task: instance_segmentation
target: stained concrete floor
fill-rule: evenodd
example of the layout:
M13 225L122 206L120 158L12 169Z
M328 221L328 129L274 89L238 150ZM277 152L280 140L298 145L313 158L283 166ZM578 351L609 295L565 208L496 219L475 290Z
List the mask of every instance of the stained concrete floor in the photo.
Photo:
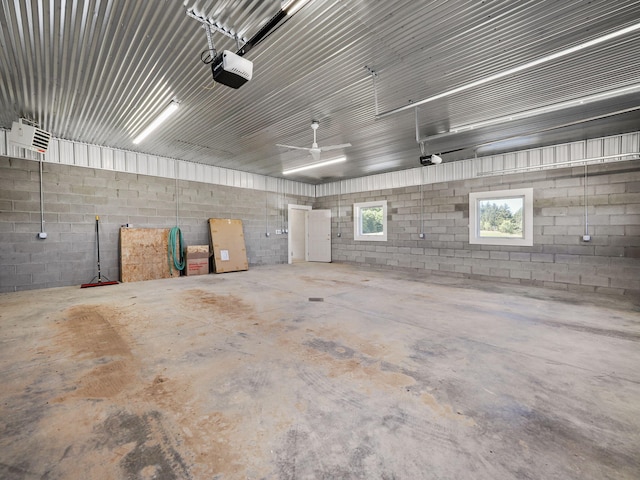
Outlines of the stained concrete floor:
M633 299L577 294L441 278L427 279L336 264L298 264L256 268L243 272L133 283L87 289L62 288L0 295L0 479L640 479L640 309Z

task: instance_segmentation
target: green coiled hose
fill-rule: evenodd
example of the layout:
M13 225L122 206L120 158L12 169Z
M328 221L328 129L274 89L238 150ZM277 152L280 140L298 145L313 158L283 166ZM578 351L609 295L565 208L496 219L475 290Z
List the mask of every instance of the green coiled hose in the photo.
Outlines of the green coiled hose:
M170 229L168 241L168 262L171 275L173 275L172 267L179 271L184 270L186 263L184 257L184 244L182 232L179 227L174 227ZM179 252L178 249L178 240L179 242Z

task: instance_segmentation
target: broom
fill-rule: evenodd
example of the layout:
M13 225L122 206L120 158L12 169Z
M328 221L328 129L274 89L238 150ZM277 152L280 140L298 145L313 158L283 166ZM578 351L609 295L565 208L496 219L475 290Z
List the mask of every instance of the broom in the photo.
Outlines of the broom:
M90 283L81 284L81 288L85 288L118 284L120 282L114 281L110 281L105 275L104 278L107 281L103 281L103 278L101 274L100 259L99 233L99 216L96 216L96 231L97 253L97 276L94 277Z

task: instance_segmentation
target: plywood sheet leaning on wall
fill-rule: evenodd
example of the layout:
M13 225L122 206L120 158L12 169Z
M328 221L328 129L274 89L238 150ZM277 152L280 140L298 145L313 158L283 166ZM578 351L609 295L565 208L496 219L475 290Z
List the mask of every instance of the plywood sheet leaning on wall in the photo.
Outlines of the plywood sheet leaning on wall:
M122 227L120 231L120 282L131 282L172 277L168 260L168 243L169 229L135 228ZM173 276L178 277L181 273L174 269Z
M222 273L235 271L248 270L248 263L242 221L238 219L220 219L212 218L208 220L209 226L211 247L213 252L213 261L215 273Z

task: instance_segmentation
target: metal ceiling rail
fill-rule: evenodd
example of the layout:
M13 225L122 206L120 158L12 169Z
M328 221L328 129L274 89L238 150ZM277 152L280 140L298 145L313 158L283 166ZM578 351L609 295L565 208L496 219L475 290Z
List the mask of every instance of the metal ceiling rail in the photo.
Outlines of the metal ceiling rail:
M200 16L193 12L193 10L187 10L186 15L202 23L204 26L217 31L236 41L236 42L241 41L242 43L246 43L247 39L243 37L239 37L238 34L231 29L226 28L218 23L218 22L202 16Z
M539 170L543 170L576 165L587 165L599 162L604 164L604 160L613 159L606 163L611 163L619 161L625 161L634 160L634 158L622 158L636 156L636 159L640 158L640 152L630 152L628 153L617 154L583 159L578 159L569 161L531 166L489 171L483 172L478 172L476 176L487 176L491 175L516 173Z

